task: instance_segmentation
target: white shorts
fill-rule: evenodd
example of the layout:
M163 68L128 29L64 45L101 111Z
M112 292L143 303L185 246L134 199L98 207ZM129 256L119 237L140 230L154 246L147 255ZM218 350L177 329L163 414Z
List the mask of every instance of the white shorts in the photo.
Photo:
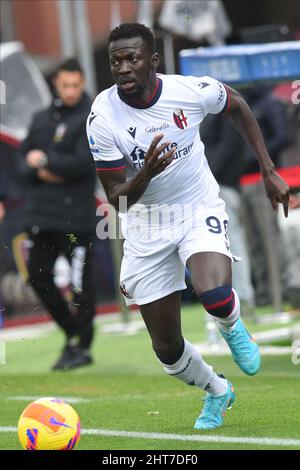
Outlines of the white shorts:
M225 211L225 205L223 201L218 206L199 211L187 220L168 226L157 228L137 229L133 226L126 226L126 234L123 248L124 252L121 269L120 280L120 287L126 301L127 305L133 304L144 305L186 288L185 277L185 268L188 258L195 253L204 252L215 252L223 254L232 259L234 258L229 250L229 242L226 231L228 221L228 217Z

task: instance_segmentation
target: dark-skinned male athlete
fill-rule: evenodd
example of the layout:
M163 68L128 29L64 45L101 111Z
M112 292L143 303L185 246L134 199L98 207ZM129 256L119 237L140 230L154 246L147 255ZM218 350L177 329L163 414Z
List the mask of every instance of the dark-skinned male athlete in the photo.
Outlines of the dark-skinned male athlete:
M225 412L234 403L235 395L232 384L222 376L217 375L196 350L182 335L180 313L180 291L185 288L184 276L186 265L190 272L193 287L200 301L208 313L214 317L236 363L248 375L256 375L260 366L259 349L241 320L238 294L232 289L231 270L232 256L226 231L228 220L223 201L219 197L219 188L208 166L198 126L208 113L228 115L257 155L267 194L274 209L282 202L287 216L289 188L278 175L270 158L257 123L249 107L238 92L210 77L191 77L161 75L156 73L159 61L152 32L142 24L128 23L117 27L110 33L108 49L111 70L115 85L99 94L95 100L87 122L87 132L99 177L110 203L119 211L125 240L120 283L128 303L136 303L139 307L152 341L153 348L166 373L207 392L204 407L195 424L194 429L212 429L222 425Z

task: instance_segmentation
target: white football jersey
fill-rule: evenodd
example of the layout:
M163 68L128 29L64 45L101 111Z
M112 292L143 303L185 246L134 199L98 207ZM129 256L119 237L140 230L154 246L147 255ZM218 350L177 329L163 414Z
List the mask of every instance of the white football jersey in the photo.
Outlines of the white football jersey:
M161 142L171 141L170 147L177 147L174 160L163 172L153 178L136 205L132 205L125 217L134 224L135 214L139 213L139 224L142 213L146 218L155 208L173 204L191 206L206 209L216 204L219 192L219 187L209 168L204 152L204 148L199 131L199 125L208 113L217 114L223 111L227 103L227 91L223 84L208 76L200 77L158 74L156 91L148 103L143 108L126 103L126 97L121 96L116 85L103 91L96 97L87 121L87 134L97 171L105 171L126 168L128 179L132 178L144 165L144 157L155 135L162 132L165 136Z

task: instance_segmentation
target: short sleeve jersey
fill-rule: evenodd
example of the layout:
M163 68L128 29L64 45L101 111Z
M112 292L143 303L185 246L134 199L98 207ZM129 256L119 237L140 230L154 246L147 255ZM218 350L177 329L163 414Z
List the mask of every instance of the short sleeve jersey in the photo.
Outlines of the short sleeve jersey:
M176 147L174 160L163 172L153 178L137 204L150 209L151 205L188 204L192 202L204 208L214 204L219 192L219 188L209 168L204 152L204 148L199 131L199 125L208 113L218 114L228 107L227 88L220 82L208 76L200 77L158 74L155 94L145 106L132 106L119 93L116 85L103 91L96 97L87 121L87 134L97 171L110 171L126 168L127 179L131 178L143 167L145 154L152 140L157 133L164 133L163 141L171 142L169 147Z

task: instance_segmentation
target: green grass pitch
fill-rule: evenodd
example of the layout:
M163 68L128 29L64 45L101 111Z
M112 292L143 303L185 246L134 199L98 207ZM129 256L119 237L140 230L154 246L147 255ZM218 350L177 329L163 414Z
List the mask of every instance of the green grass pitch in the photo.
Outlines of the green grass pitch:
M123 436L91 435L83 433L77 449L115 450L119 449L170 450L235 449L297 449L297 445L283 445L285 439L300 440L300 400L299 396L300 366L292 364L290 355L263 356L261 373L254 377L247 377L237 368L230 356L206 357L207 362L213 365L216 371L222 373L233 382L237 395L236 404L227 413L223 427L213 431L205 432L193 431L193 424L203 405L201 398L205 395L198 389L166 376L155 357L146 330L134 335L103 335L97 323L93 353L96 362L91 366L70 372L50 372L51 365L56 360L62 344L62 334L57 331L50 331L45 337L6 342L7 364L0 366L0 449L20 449L16 431L4 432L3 427L16 427L20 414L30 401L21 397L41 397L45 396L66 397L76 397L87 400L73 404L79 415L83 430L124 431L138 433L172 434L174 439L164 439L160 436ZM193 343L203 341L205 337L203 311L199 305L183 307L182 317L184 336ZM175 436L214 436L215 441L178 440ZM254 325L247 322L251 331L271 328ZM241 442L242 438L256 438L255 443ZM267 445L265 438L276 439L276 444ZM225 442L228 437L240 438L238 442Z

